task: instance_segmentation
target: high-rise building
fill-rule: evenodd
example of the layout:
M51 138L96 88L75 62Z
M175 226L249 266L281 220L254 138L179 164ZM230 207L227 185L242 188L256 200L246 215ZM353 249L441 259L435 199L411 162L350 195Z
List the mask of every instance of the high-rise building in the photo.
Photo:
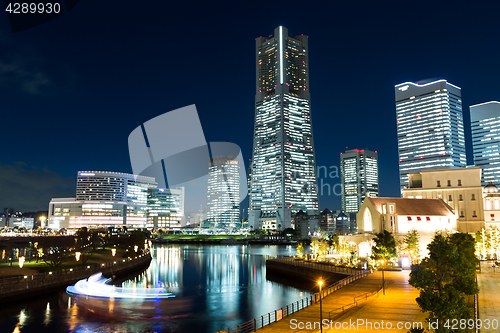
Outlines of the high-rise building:
M342 210L346 213L357 213L363 202L366 197L379 197L378 164L378 153L369 150L353 149L340 154L342 197Z
M141 176L126 173L99 171L79 171L77 177L76 198L54 198L49 202L48 223L50 228L68 228L75 229L86 226L122 226L145 227L148 213L147 200L149 189L157 188L157 184L153 177Z
M207 218L211 228L221 230L229 230L239 225L240 209L240 166L237 156L229 155L225 156L214 156L209 164L207 188Z
M319 212L317 180L310 105L308 47L308 37L304 35L296 36L289 35L285 26L276 28L273 36L256 38L256 82L255 115L249 214L249 227L255 229L264 228L273 230L291 227L292 215L301 210Z
M395 97L396 103L400 182L401 189L408 186L408 173L431 169L458 168L466 166L466 159L462 111L461 88L451 84L444 80L440 80L423 84L407 82L395 86Z
M500 185L500 102L494 101L484 103L470 106L473 153L475 165L483 169L481 184L485 187L490 181L494 184Z
M171 229L177 229L182 227L184 216L184 190L183 186L178 188L171 189L165 188L150 188L148 191L148 216L148 222L147 227Z

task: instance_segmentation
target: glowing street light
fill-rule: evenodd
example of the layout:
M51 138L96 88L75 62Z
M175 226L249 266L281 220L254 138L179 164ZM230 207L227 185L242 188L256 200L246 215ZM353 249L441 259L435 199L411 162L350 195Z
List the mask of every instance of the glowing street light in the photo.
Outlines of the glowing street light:
M138 248L138 247L136 244L134 247L134 250L137 254Z
M75 257L76 261L79 261L81 254L81 252L75 252Z
M116 248L112 248L111 250L113 258L115 256L116 252Z
M24 264L25 260L25 258L26 257L23 256L19 257L19 263L20 271L22 274L22 268Z
M384 268L385 260L381 259L383 260L380 260L380 261L382 265L382 272L383 288L383 295L385 295L385 283Z
M320 306L320 325L321 333L323 332L322 327L323 327L322 324L322 287L323 281L321 280L319 281L318 282L319 288Z

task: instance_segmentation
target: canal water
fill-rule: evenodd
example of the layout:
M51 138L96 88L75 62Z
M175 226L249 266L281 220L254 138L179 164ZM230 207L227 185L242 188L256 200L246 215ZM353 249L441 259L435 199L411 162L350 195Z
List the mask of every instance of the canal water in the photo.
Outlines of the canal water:
M232 327L267 313L310 295L310 291L298 289L266 280L266 259L296 254L293 246L235 245L197 245L175 244L155 246L152 251L153 259L149 268L140 275L122 283L122 287L162 287L191 303L190 310L181 315L166 319L136 316L120 317L84 312L62 292L22 302L13 302L7 306L0 307L0 332L27 332L31 333L50 332L202 332L212 333Z

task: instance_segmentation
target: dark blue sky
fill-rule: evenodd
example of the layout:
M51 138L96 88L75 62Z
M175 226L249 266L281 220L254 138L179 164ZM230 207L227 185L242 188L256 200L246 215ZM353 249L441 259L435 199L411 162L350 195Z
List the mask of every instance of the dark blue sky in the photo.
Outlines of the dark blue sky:
M318 166L339 167L339 153L347 148L368 148L379 152L380 193L383 197L399 195L394 86L401 82L443 78L462 88L468 160L472 164L470 144L469 105L492 100L500 100L499 22L500 3L495 1L470 2L346 1L324 2L248 2L176 2L156 0L84 0L68 13L46 24L13 34L5 15L0 14L0 101L1 105L0 206L28 210L46 209L50 197L73 196L77 170L105 170L131 172L127 143L128 134L140 124L162 113L196 103L207 141L229 141L241 146L245 159L251 158L255 86L255 37L271 35L276 25L286 26L291 34L309 35L310 84L313 127ZM340 209L340 196L322 195L321 208ZM340 182L339 178L322 180L332 186Z

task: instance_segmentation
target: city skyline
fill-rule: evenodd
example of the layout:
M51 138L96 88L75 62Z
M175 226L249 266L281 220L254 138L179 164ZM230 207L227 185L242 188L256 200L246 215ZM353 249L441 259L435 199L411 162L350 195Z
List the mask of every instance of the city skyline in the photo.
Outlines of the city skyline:
M432 14L425 10L387 4L368 4L361 10L349 4L304 7L305 19L297 17L292 8L284 8L275 16L269 16L263 9L243 5L233 8L238 15L227 16L228 11L201 5L193 9L179 3L170 8L163 4L146 4L134 13L136 20L125 20L132 13L130 5L105 4L97 14L89 4L82 3L63 17L27 31L12 34L6 20L0 23L0 43L7 51L0 59L3 76L1 81L5 112L3 120L3 153L0 159L0 204L20 210L45 210L51 197L68 197L75 191L74 173L79 170L110 170L131 172L126 144L127 136L137 125L164 112L195 103L198 107L208 141L225 141L238 143L247 161L251 156L252 125L255 83L253 39L279 25L310 36L311 55L312 121L314 130L317 166L339 166L338 155L345 147L368 148L379 152L381 196L399 195L398 166L393 86L401 82L416 82L427 79L445 79L462 88L464 110L473 105L499 99L495 83L500 71L495 59L499 47L489 42L498 27L493 13L498 11L498 4L489 4L488 8L447 7L443 4L436 4ZM211 50L213 45L207 35L222 36L226 46L239 56L221 57L220 52L206 51L201 59L199 50ZM319 207L333 209L340 208L340 195L322 195ZM465 111L464 124L468 164L472 164L472 156L469 115ZM455 30L445 38L430 24L419 23L423 17ZM449 52L445 61L436 61L436 50L455 50L459 46L461 51ZM171 35L190 35L188 39L176 38L176 51L172 52ZM175 10L178 14L165 22L159 13ZM326 180L332 186L341 182L339 178ZM400 40L419 40L419 43L401 43ZM405 18L394 13L405 12ZM214 21L226 22L219 26Z

